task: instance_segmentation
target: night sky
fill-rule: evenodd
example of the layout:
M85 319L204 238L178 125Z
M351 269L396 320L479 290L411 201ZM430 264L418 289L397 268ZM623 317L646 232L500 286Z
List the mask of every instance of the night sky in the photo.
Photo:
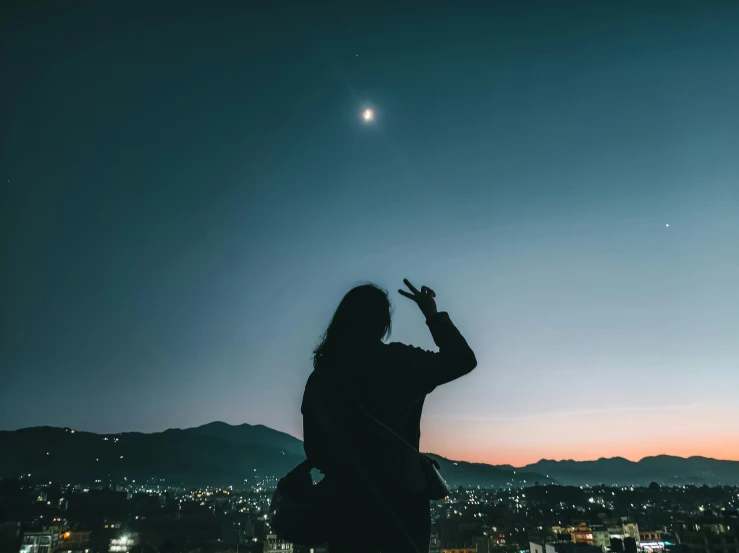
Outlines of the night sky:
M371 280L390 290L394 306L393 340L434 347L418 308L395 292L405 278L430 286L478 355L476 371L428 396L423 425L422 448L456 459L521 464L544 458L588 459L618 455L633 459L660 453L739 459L739 4L735 2L497 2L437 2L389 8L380 3L252 2L4 2L0 32L0 324L0 429L52 424L99 432L156 431L211 422L258 423L301 436L300 399L311 365L310 355L342 295L353 285ZM366 124L360 115L373 108L375 120Z

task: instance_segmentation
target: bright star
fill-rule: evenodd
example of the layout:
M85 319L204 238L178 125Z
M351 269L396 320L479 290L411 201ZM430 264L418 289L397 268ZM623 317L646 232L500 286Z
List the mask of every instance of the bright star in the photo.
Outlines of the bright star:
M669 228L670 225L668 224L666 224L666 228Z
M367 122L372 121L374 117L374 112L370 109L365 109L362 115L362 118Z

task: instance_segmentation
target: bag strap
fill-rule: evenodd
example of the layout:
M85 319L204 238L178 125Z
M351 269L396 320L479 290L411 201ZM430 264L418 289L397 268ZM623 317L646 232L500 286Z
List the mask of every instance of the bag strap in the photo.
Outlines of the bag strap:
M424 461L435 464L433 460L428 457L415 448L396 432L368 412L359 404L359 409L363 416L375 424L392 437L396 441L404 447L420 457Z
M351 399L354 407L356 408L360 415L378 427L384 432L390 436L403 447L418 455L423 459L433 464L432 460L424 455L395 431L389 427L367 411L363 404L359 395L355 390L348 390L340 386L345 396ZM322 389L324 387L319 384Z

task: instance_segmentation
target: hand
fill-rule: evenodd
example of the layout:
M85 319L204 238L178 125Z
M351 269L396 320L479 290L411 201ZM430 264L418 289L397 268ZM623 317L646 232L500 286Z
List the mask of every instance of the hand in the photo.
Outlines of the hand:
M435 293L429 288L423 285L420 292L405 278L402 282L407 286L411 293L399 289L398 292L402 295L416 302L426 319L428 319L437 313L437 307L435 301Z

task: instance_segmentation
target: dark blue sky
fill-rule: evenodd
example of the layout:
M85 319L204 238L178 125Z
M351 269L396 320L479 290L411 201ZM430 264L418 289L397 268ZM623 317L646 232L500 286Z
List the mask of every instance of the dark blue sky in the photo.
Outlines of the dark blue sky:
M477 352L480 363L475 373L434 393L427 402L423 447L452 457L518 463L545 457L589 458L618 454L634 459L650 453L702 454L739 459L736 394L739 384L739 8L735 2L649 2L467 2L389 8L383 4L283 2L151 3L135 2L17 3L2 7L2 119L0 123L1 345L0 429L52 423L95 431L157 430L216 421L261 423L300 435L299 403L313 348L340 297L352 285L371 279L393 291L395 340L433 347L420 314L395 293L403 278L430 285ZM369 106L377 119L367 126L359 116Z

